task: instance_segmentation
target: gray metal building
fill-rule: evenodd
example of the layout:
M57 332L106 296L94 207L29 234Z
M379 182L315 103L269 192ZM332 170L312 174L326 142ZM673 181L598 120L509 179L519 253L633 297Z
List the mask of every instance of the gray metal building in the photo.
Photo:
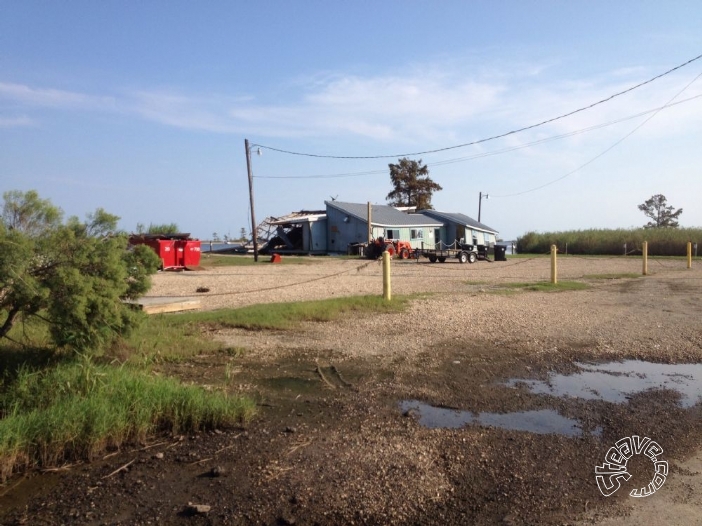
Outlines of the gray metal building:
M410 242L412 248L421 248L423 243L427 245L435 245L436 235L441 236L441 230L444 226L442 222L427 215L408 213L401 211L394 207L385 205L371 205L371 215L372 239L383 237L387 239L397 239ZM331 253L346 253L349 245L368 242L368 205L335 201L325 201L327 220L327 250Z
M466 243L477 245L494 246L498 231L463 214L442 212L434 210L421 210L417 214L441 222L443 226L441 230L441 237L436 239L436 242L440 241L447 245L462 240Z

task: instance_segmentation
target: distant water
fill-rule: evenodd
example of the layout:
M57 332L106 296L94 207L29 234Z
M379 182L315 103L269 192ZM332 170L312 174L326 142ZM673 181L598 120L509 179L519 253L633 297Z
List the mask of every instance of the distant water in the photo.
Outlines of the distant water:
M228 251L237 249L241 247L241 244L235 244L217 243L213 242L212 244L206 241L201 241L201 252L210 252L210 251L214 253L222 251Z
M506 254L515 254L516 252L516 240L512 241L500 241L495 244L503 245L507 246L506 250Z

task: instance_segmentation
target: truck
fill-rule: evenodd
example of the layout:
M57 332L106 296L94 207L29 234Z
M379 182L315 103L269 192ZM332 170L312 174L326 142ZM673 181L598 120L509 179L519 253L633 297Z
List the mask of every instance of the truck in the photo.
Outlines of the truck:
M449 258L456 258L462 264L467 262L472 264L478 259L479 253L478 248L474 245L456 242L451 245L444 245L441 241L433 248L425 248L417 249L416 255L417 259L421 256L428 258L431 263L439 262L443 263Z

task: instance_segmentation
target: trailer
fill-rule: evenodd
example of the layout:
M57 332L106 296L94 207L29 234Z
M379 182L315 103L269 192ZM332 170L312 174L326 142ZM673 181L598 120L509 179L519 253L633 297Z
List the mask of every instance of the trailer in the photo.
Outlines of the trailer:
M467 262L473 264L478 258L479 251L476 246L468 244L455 243L451 245L445 245L440 241L435 248L425 248L417 249L416 254L417 260L421 256L429 259L431 263L439 262L444 263L447 259L456 258L462 264Z

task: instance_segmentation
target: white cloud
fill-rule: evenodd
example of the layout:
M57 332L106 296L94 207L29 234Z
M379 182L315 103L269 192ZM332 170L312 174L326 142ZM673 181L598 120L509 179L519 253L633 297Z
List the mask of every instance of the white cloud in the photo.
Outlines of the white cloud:
M289 99L269 105L251 96L240 97L218 94L189 94L163 89L118 92L113 95L92 95L49 88L40 88L0 81L0 102L9 101L14 106L71 110L116 111L178 128L219 133L244 133L272 137L361 137L383 142L426 145L427 149L480 139L530 125L593 103L640 82L648 74L639 68L620 69L597 78L554 81L547 78L551 71L548 66L533 64L512 65L501 70L464 72L454 63L409 68L406 73L372 76L327 74L296 80L287 91ZM541 136L569 133L664 105L687 82L678 75L671 75L633 92L528 133L510 136L517 141L530 142ZM702 104L689 103L686 111L675 111L675 131L683 131L696 127L702 116ZM28 125L31 118L0 120L4 127ZM662 134L673 128L664 119L665 110L655 119ZM597 132L601 138L620 136L622 129ZM681 97L702 93L702 87L693 84ZM585 138L579 136L569 140L575 145Z
M0 117L0 128L5 128L28 127L35 126L36 124L32 119L27 116L20 116L18 117Z
M115 97L107 96L94 96L81 93L49 88L35 88L21 84L0 82L0 99L21 104L27 106L74 109L91 110L98 110L115 109Z
M225 105L225 101L216 97L209 98L201 97L189 97L179 94L161 90L155 91L144 91L130 92L122 103L128 110L150 120L171 126L192 130L222 133L227 133L236 131L234 124L227 119L221 105Z

